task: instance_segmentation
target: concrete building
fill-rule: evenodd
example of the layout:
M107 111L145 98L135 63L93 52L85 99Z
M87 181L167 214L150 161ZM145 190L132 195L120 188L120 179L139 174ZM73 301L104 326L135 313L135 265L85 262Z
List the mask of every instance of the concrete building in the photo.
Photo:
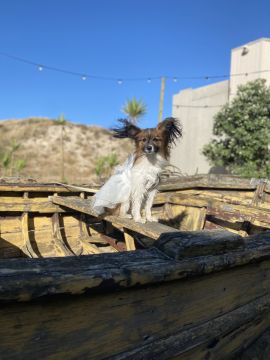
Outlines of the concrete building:
M195 89L189 88L181 91L173 97L173 108L172 112L173 116L179 118L183 124L183 137L172 150L171 157L171 163L180 168L183 174L192 175L198 173L209 173L210 166L207 160L202 154L202 148L206 144L213 138L212 132L214 119L213 118L220 108L234 97L237 91L237 87L240 85L258 78L265 78L269 87L270 85L270 39L264 38L249 43L231 50L231 60L230 79L206 86Z

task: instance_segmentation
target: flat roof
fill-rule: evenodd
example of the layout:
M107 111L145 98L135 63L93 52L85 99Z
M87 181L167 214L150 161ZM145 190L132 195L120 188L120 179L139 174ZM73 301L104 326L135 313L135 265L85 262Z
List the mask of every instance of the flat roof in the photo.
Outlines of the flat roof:
M261 38L254 40L250 42L246 43L242 45L232 49L232 51L236 50L240 48L244 48L242 47L246 46L259 42L265 41L270 42L270 38Z

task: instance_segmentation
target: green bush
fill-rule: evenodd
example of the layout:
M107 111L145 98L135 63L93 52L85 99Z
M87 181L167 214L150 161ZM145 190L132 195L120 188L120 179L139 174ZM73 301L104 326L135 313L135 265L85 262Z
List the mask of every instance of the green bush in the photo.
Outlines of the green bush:
M270 89L266 85L266 80L262 79L257 79L239 87L236 95L232 102L225 105L216 115L214 121L213 134L217 137L208 144L204 146L203 153L213 166L223 166L233 174L240 175L246 177L269 177L270 173Z
M97 159L95 166L95 172L97 176L102 177L106 177L110 175L111 171L118 163L117 155L113 153L109 155L103 156Z

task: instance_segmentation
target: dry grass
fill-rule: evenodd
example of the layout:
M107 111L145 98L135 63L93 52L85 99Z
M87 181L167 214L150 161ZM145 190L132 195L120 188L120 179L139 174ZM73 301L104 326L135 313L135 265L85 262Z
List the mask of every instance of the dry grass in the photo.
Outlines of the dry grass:
M57 125L54 120L43 118L31 118L20 120L6 120L0 122L0 152L4 152L12 141L15 140L22 145L16 153L17 158L26 159L27 163L26 167L21 175L30 176L40 181L60 181L61 166L60 165L61 158L60 139L61 126ZM130 140L120 140L113 138L108 130L95 126L78 125L68 122L65 126L64 140L65 160L65 177L68 182L79 183L92 183L98 180L95 174L95 163L98 158L115 152L120 162L124 161L133 148Z

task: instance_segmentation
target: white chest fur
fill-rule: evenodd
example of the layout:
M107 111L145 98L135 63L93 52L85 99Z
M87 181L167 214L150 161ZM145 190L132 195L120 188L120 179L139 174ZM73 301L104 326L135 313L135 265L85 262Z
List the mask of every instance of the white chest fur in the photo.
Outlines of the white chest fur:
M157 186L159 181L159 175L162 170L167 163L167 161L159 155L155 154L151 154L138 159L134 165L131 170L131 190L130 199L131 211L133 219L138 222L142 222L146 221L141 218L141 210L143 203L145 206L145 216L148 221L155 221L151 214L151 208L156 191Z
M160 173L166 164L166 160L159 155L154 154L149 156L144 156L136 162L131 171L131 177L132 187L134 191L135 187L137 191L141 188L139 192L143 193L155 187L158 183Z

